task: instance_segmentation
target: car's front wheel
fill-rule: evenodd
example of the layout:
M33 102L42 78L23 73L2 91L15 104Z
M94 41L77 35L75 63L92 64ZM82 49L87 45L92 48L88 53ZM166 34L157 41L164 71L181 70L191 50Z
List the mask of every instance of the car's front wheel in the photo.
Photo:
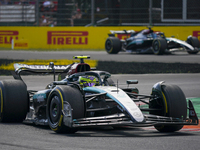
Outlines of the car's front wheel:
M186 51L190 54L197 54L199 51L200 43L198 39L199 38L193 37L192 36L190 37L186 40L187 43L194 47L195 50L194 51L190 50Z
M150 111L150 114L161 116L171 117L183 119L186 119L187 113L187 105L185 96L181 89L176 85L162 85L162 90L161 92L153 91L152 93L154 96L157 95L156 97L160 97L151 101L149 107L155 109L160 110L158 111ZM163 132L174 132L179 130L182 129L183 125L155 125L155 127L158 131Z
M47 117L50 128L54 131L58 133L75 133L77 130L77 128L73 128L71 127L65 126L63 121L64 117L64 113L63 115L65 105L63 104L66 102L69 104L72 109L72 119L74 119L83 118L85 113L83 96L82 95L80 91L76 88L69 86L58 86L53 89L48 98L47 105Z

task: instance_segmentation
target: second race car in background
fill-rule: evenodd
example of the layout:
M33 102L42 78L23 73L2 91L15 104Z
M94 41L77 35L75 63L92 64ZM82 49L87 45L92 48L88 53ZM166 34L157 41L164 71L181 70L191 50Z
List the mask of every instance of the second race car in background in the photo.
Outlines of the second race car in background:
M143 53L147 54L152 53L159 55L171 52L178 51L186 51L190 54L196 54L199 52L199 48L200 46L198 38L192 36L188 36L186 41L184 41L171 37L165 37L164 33L162 32L154 32L150 27L149 29L145 29L138 32L133 31L135 30L131 30L125 31L127 30L119 31L115 31L111 30L111 34L107 34L110 36L106 39L105 46L105 48L108 54L116 54L120 51L130 52ZM114 34L121 35L126 35L127 38L125 40L114 36L116 35ZM130 35L129 39L128 35Z

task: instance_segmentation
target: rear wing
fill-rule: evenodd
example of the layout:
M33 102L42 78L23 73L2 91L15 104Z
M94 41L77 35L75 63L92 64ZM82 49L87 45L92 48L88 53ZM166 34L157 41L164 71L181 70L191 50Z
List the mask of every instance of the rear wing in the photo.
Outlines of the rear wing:
M31 65L15 63L14 65L15 71L16 74L20 74L20 72L27 71L25 72L41 73L62 73L68 71L70 68L74 63L67 65L54 65L54 63L52 62L50 62L49 65ZM84 63L84 59L90 59L90 56L84 56L80 55L82 56L75 56L72 58L76 59L80 59L80 63Z
M54 74L54 81L55 79L55 74L60 73L66 73L71 69L72 65L77 64L75 63L74 63L67 65L54 65L54 63L52 62L50 62L49 65L31 65L15 63L14 65L15 71L16 72L12 72L13 77L16 79L21 79L21 75L20 77L21 72L25 72L38 73L43 73ZM80 63L77 63L78 64L85 64L84 61L84 59L88 59L91 57L89 56L75 56L72 58L76 59L80 59ZM88 64L87 65L90 67ZM77 66L78 68L78 65Z
M21 72L25 72L38 73L38 74L41 73L41 74L43 73L54 74L54 82L55 80L55 74L57 73L61 73L68 72L71 67L74 63L69 65L64 65L58 66L60 65L54 65L54 63L52 62L50 62L49 65L34 65L18 64L19 63L14 64L15 71L11 72L14 78L14 79L18 79L22 80L21 76Z
M117 31L111 30L109 31L113 34L128 34L135 33L135 31L133 30L129 30L125 31L127 30L123 30Z
M27 71L25 72L41 73L54 73L55 70L55 73L61 73L68 69L71 65L54 65L53 62L50 62L49 65L34 65L18 64L19 63L14 64L15 71L18 75L19 74L22 72Z

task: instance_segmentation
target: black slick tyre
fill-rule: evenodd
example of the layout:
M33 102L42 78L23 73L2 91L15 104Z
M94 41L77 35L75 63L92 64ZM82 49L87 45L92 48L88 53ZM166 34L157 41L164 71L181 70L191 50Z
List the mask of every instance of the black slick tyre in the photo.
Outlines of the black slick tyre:
M84 116L85 110L85 106L82 94L81 93L78 89L70 86L58 86L53 89L48 98L47 105L47 117L50 128L57 133L74 133L79 129L75 128L72 128L64 125L63 118L63 113L62 113L64 105L64 101L68 102L73 110L72 109L72 113L73 119L83 118Z
M196 49L198 49L194 51L190 50L186 51L190 54L197 54L199 51L200 43L198 39L199 38L193 37L192 36L190 37L185 41L192 46Z
M21 122L24 120L29 109L29 101L28 97L27 88L23 81L19 80L3 80L5 81L0 81L0 122Z
M105 48L108 54L117 54L121 49L121 42L119 38L115 37L108 37L106 40L105 44Z
M181 89L176 85L162 85L162 95L159 96L163 98L161 98L156 100L156 104L155 101L150 103L150 108L161 108L161 111L159 112L150 112L150 114L158 115L162 116L171 117L177 118L186 119L187 113L187 105L185 96ZM154 126L158 131L163 132L172 132L179 131L181 128L182 130L183 125L156 125Z
M165 53L165 49L167 49L167 44L166 40L162 38L157 38L159 39L154 39L152 43L152 45L153 53L157 55L161 55Z

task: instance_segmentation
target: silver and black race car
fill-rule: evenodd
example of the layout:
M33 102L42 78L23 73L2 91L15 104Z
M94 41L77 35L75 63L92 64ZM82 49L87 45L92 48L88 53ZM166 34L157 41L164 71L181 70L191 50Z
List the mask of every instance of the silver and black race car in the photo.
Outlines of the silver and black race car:
M83 58L89 58L85 56L78 56L74 58L80 58L82 62L63 66L57 66L52 63L48 65L35 65L15 64L15 71L13 74L15 80L8 80L0 81L0 122L17 122L32 123L40 125L49 125L52 130L58 133L74 133L82 127L103 126L108 126L117 127L124 126L143 127L154 126L159 132L172 132L180 130L185 125L197 125L199 122L192 103L189 99L187 107L185 95L179 87L175 85L167 85L162 81L157 83L153 86L151 95L145 95L139 94L139 90L135 87L120 88L117 82L116 85L111 78L111 74L104 71L92 71L89 65L83 62ZM28 72L41 74L44 73L50 73L54 74L54 80L56 73L65 74L64 78L60 77L58 81L52 81L49 85L44 85L44 89L39 91L27 90L27 86L21 78L21 73ZM127 85L138 84L138 80L127 80ZM189 112L187 117L187 111Z
M159 55L176 51L186 51L190 54L196 54L198 53L200 49L199 48L200 46L198 38L190 36L188 36L186 41L184 41L171 37L165 37L164 33L162 32L154 32L150 27L149 29L145 29L138 32L133 31L135 30L131 30L125 31L127 30L119 31L115 31L111 30L111 34L107 34L110 36L106 39L105 46L105 48L108 54L116 54L120 51L131 52L141 53L148 54L153 53L157 55ZM125 40L120 37L126 36Z

